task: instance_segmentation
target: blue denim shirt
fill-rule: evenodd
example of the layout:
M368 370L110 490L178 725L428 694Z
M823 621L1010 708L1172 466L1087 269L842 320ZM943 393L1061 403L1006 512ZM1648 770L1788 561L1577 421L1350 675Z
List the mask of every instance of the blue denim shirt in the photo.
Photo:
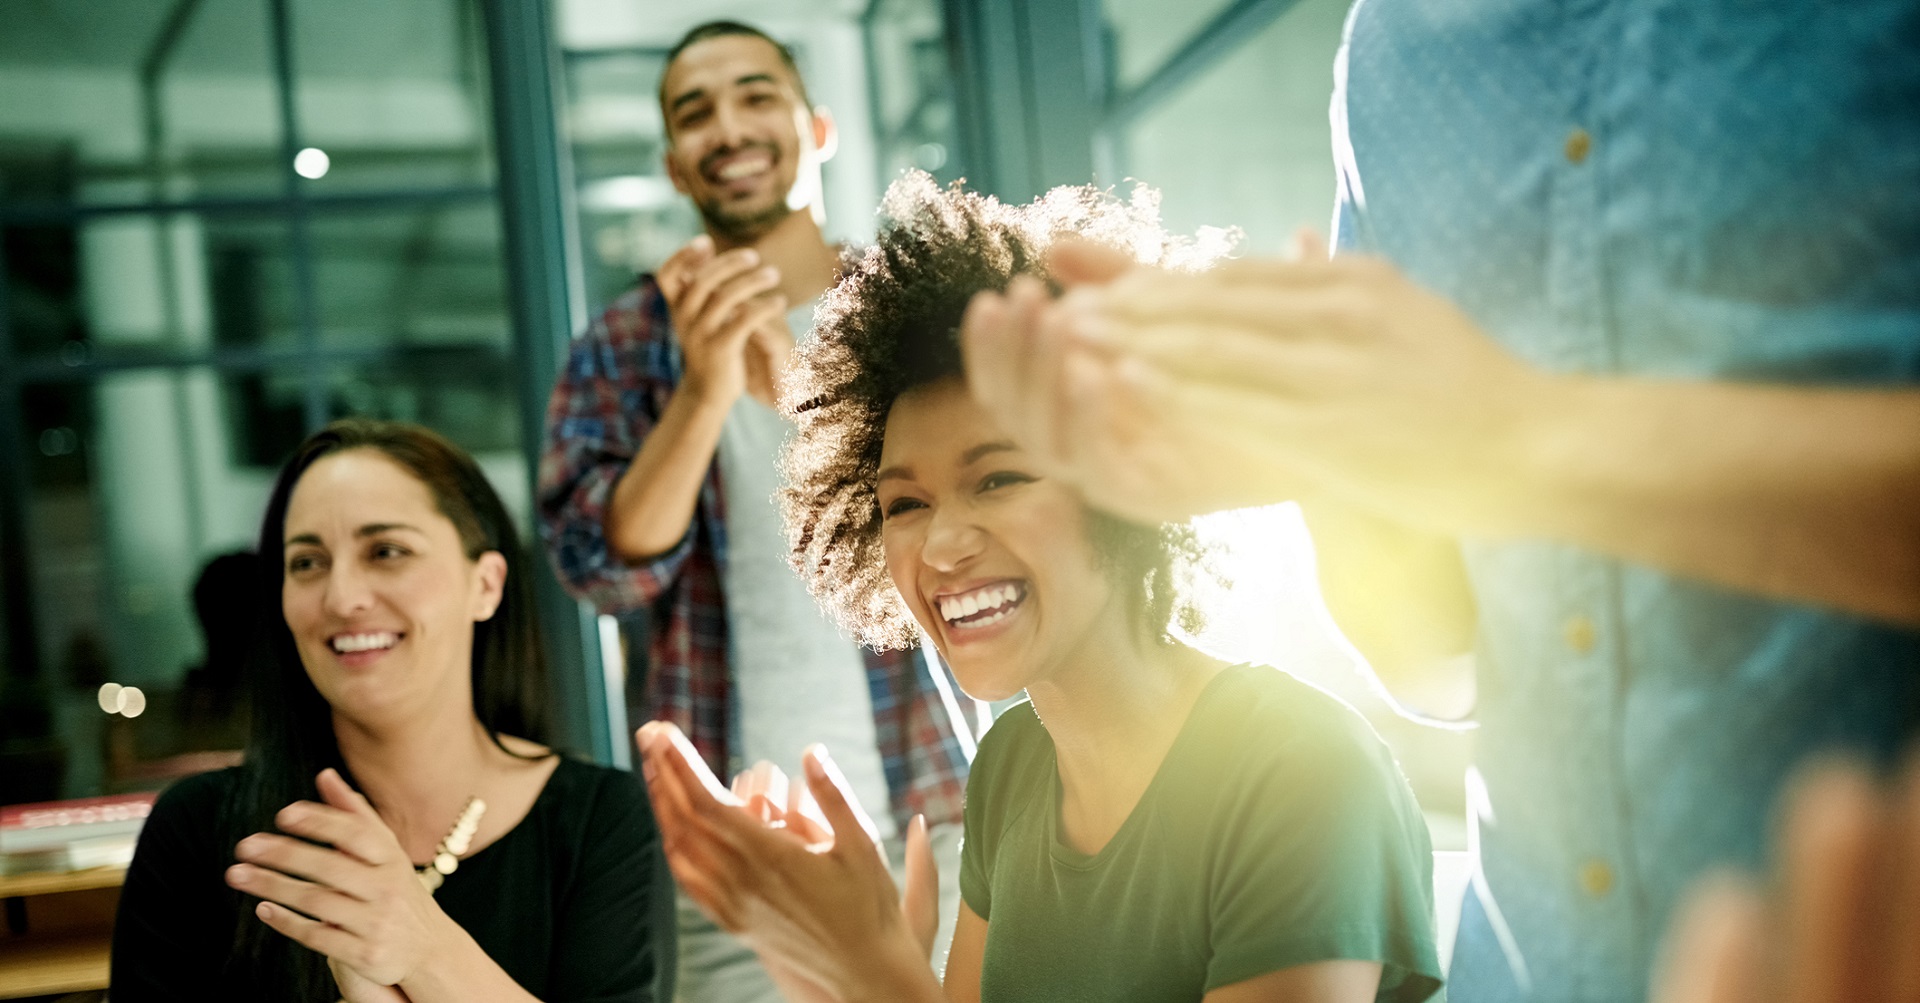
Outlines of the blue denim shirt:
M1880 386L1920 383L1920 3L1873 0L1360 0L1350 16L1332 110L1340 182L1339 247L1382 254L1457 303L1514 353L1552 371ZM1709 865L1759 863L1780 784L1809 752L1842 746L1887 761L1920 720L1920 634L1816 609L1746 597L1551 543L1469 545L1468 562L1480 608L1478 768L1480 872L1464 909L1449 994L1462 1003L1644 1000L1652 955L1677 897Z

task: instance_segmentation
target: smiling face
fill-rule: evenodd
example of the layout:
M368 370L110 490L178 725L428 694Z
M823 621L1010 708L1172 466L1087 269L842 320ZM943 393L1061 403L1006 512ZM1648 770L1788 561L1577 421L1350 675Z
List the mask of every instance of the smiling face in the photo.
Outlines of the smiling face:
M475 623L490 618L500 603L507 569L505 559L493 550L469 560L454 524L439 511L426 484L378 450L361 448L326 455L307 468L290 495L284 527L282 608L305 672L336 713L368 723L450 708L472 709L470 673Z
M1056 679L1078 659L1126 638L1122 600L1088 540L1084 503L1072 488L1039 476L1023 452L1006 438L956 378L907 391L893 403L886 425L876 491L882 521L881 536L889 575L903 599L970 695L983 699L1007 698L1036 682Z
M830 124L808 108L778 50L763 38L728 34L689 45L668 67L660 90L669 143L665 159L667 171L677 189L690 197L712 229L736 239L750 239L814 200L818 192L820 149L830 143Z

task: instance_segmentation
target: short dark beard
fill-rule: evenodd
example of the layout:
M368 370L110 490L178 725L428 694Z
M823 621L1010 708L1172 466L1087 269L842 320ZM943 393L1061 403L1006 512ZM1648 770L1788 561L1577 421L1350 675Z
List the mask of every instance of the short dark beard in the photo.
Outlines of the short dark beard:
M795 211L783 197L762 210L745 213L730 213L716 197L696 206L708 230L716 236L735 244L751 243L767 233Z

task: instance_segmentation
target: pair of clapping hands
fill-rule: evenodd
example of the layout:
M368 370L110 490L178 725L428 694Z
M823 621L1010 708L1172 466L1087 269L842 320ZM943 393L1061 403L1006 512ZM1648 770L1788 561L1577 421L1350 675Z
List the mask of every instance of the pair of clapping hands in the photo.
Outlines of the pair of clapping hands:
M941 998L928 962L938 924L938 878L924 819L916 815L906 833L905 891L897 891L872 823L824 747L816 745L805 752L805 784L789 786L777 769L765 763L737 777L732 788L723 787L685 736L671 724L652 722L637 731L644 772L669 866L682 889L711 919L752 946L787 999L807 1003L879 999Z
M298 801L280 810L273 819L281 833L255 833L235 846L236 863L225 874L229 886L261 900L254 915L281 934L326 957L344 997L354 1003L399 1003L408 997L396 986L466 935L434 902L397 839L369 802L331 768L320 772L316 782L323 802Z

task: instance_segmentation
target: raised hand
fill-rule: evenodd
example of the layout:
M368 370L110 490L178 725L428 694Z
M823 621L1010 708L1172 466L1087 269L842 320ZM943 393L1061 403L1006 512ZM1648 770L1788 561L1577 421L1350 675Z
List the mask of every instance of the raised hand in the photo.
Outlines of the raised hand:
M685 364L683 387L716 403L729 404L747 391L772 401L775 384L792 343L783 318L788 305L778 290L780 271L762 263L756 250L741 247L717 254L710 238L702 235L678 251L661 266L656 277L669 308Z
M444 914L418 880L412 864L389 829L370 804L331 768L318 775L318 787L325 803L299 801L279 811L274 821L285 834L255 833L235 846L239 862L227 871L228 884L262 900L255 914L276 931L330 959L344 991L353 988L355 1000L405 999L372 992L373 987L395 986L466 934Z
M1360 258L1326 259L1316 240L1307 240L1297 260L1241 260L1198 275L1119 266L1122 262L1070 244L1054 252L1054 272L1065 281L1083 283L1056 301L1036 282L1016 282L1004 296L980 294L969 308L962 331L970 388L1016 439L1105 508L1139 519L1166 519L1229 507L1325 494L1454 532L1486 524L1549 382L1501 350L1452 304L1416 286L1386 262Z
M847 1000L939 1000L939 988L926 961L931 935L919 918L909 923L868 822L823 748L810 749L805 760L807 785L833 838L821 842L801 825L770 826L717 781L676 727L655 721L638 732L649 789L662 832L668 862L683 890L721 927L744 937L777 976L789 972L813 990L811 996ZM909 867L922 886L930 885L932 862L922 823L917 823L923 865ZM923 887L909 899L922 912L930 890Z
M1656 1003L1920 1003L1920 758L1915 759L1892 789L1883 788L1858 767L1830 764L1811 770L1796 783L1785 803L1774 873L1766 886L1726 875L1703 882L1680 912L1665 947L1665 958L1653 997Z

